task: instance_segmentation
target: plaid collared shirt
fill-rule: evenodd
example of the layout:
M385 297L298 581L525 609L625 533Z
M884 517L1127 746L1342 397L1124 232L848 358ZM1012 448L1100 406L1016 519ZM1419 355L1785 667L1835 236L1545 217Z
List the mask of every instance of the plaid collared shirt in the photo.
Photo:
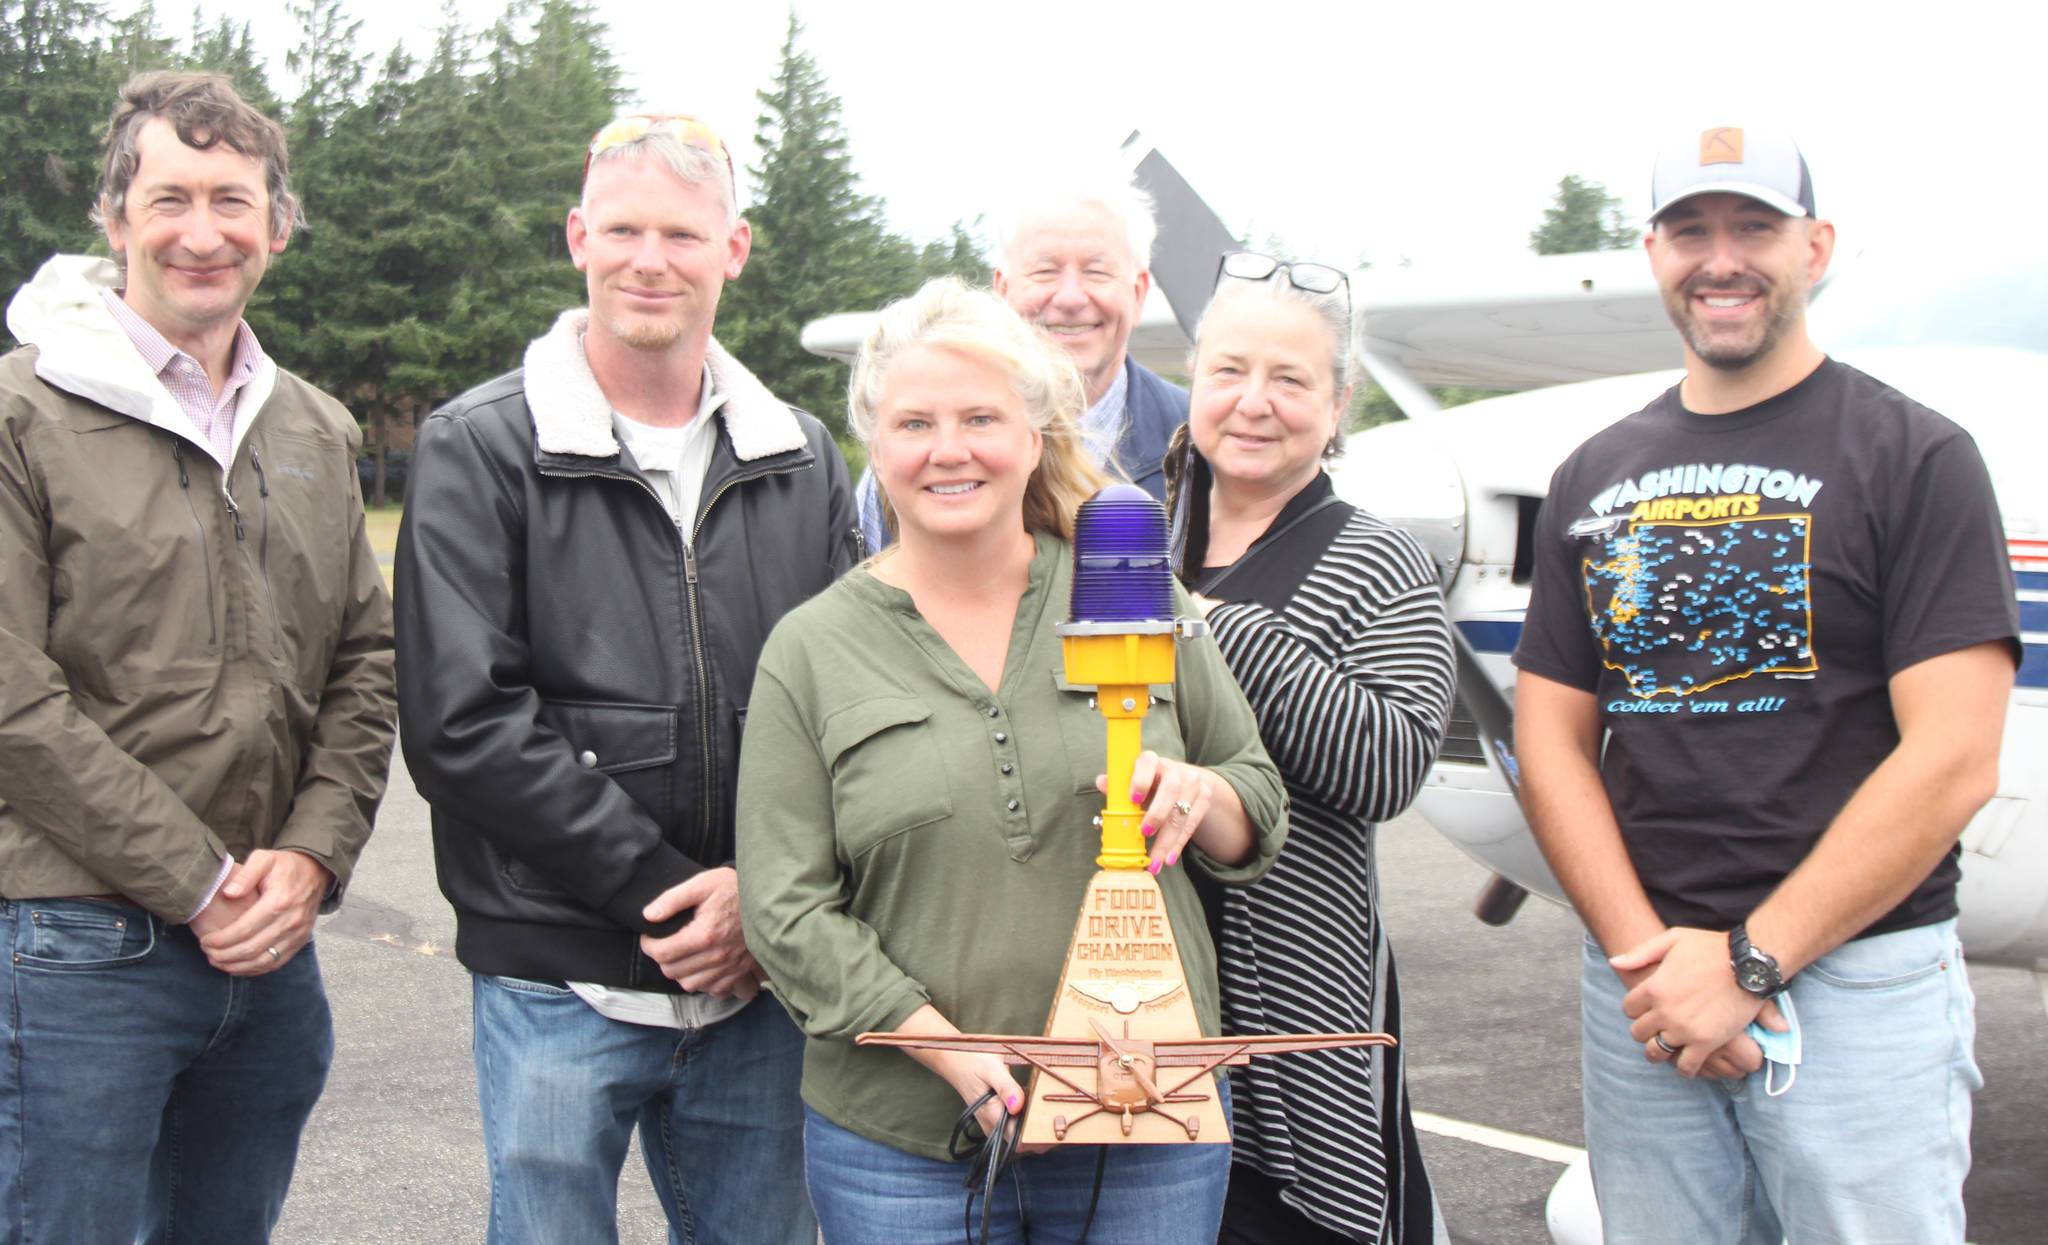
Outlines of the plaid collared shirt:
M211 447L216 458L224 465L230 460L239 396L244 386L255 376L265 357L247 321L239 321L228 376L217 395L201 363L169 342L155 327L132 309L112 290L101 292L106 306L166 389Z

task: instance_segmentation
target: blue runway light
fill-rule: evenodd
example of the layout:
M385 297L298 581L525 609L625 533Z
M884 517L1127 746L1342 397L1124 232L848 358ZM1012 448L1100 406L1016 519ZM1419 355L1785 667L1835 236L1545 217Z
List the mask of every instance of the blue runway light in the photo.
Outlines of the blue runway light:
M1167 515L1161 504L1135 485L1116 484L1106 487L1081 505L1076 520L1075 561L1070 602L1070 621L1100 623L1172 620L1174 616L1173 581L1168 553Z

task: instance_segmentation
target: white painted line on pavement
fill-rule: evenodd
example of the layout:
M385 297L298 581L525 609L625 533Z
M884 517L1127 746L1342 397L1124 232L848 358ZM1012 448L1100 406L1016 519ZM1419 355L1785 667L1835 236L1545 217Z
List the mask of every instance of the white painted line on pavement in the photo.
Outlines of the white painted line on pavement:
M1527 1157L1567 1165L1584 1157L1583 1149L1538 1138L1415 1110L1412 1115L1416 1128L1435 1134L1514 1153Z

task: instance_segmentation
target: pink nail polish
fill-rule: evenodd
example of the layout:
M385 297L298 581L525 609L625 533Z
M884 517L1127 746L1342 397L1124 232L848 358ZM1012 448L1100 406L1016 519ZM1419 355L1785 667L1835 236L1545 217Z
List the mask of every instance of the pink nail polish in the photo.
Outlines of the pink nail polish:
M1150 873L1156 876L1160 871L1162 867L1162 863L1157 860L1153 860L1148 864L1147 868Z
M1175 851L1166 856L1166 864L1171 865L1176 864L1178 859L1179 851Z
M1152 836L1156 831L1156 827L1149 824L1141 824L1141 834L1146 837Z
M1014 1113L1018 1110L1019 1102L1016 1095L1010 1095L1005 1100L1006 1106L1009 1112Z

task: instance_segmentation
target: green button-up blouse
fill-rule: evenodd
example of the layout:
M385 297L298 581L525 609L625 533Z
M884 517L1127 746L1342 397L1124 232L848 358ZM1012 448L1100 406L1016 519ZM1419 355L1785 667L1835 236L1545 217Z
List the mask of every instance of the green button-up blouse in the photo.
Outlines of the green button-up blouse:
M918 613L909 595L858 569L784 619L767 642L749 706L738 790L738 875L747 940L782 1001L809 1035L803 1081L804 1101L839 1126L911 1153L940 1158L962 1103L951 1087L900 1050L854 1047L855 1034L893 1028L927 1001L966 1032L1042 1032L1101 840L1094 824L1107 742L1102 717L1088 706L1092 688L1067 684L1055 625L1067 616L1072 558L1066 543L1041 533L1012 631L1000 689L992 693ZM1250 710L1211 639L1180 643L1174 685L1158 687L1143 729L1145 747L1210 768L1236 790L1256 831L1256 852L1229 868L1192 849L1159 877L1204 1032L1217 1033L1216 957L1185 869L1190 863L1225 882L1250 882L1266 871L1285 837L1285 794Z

